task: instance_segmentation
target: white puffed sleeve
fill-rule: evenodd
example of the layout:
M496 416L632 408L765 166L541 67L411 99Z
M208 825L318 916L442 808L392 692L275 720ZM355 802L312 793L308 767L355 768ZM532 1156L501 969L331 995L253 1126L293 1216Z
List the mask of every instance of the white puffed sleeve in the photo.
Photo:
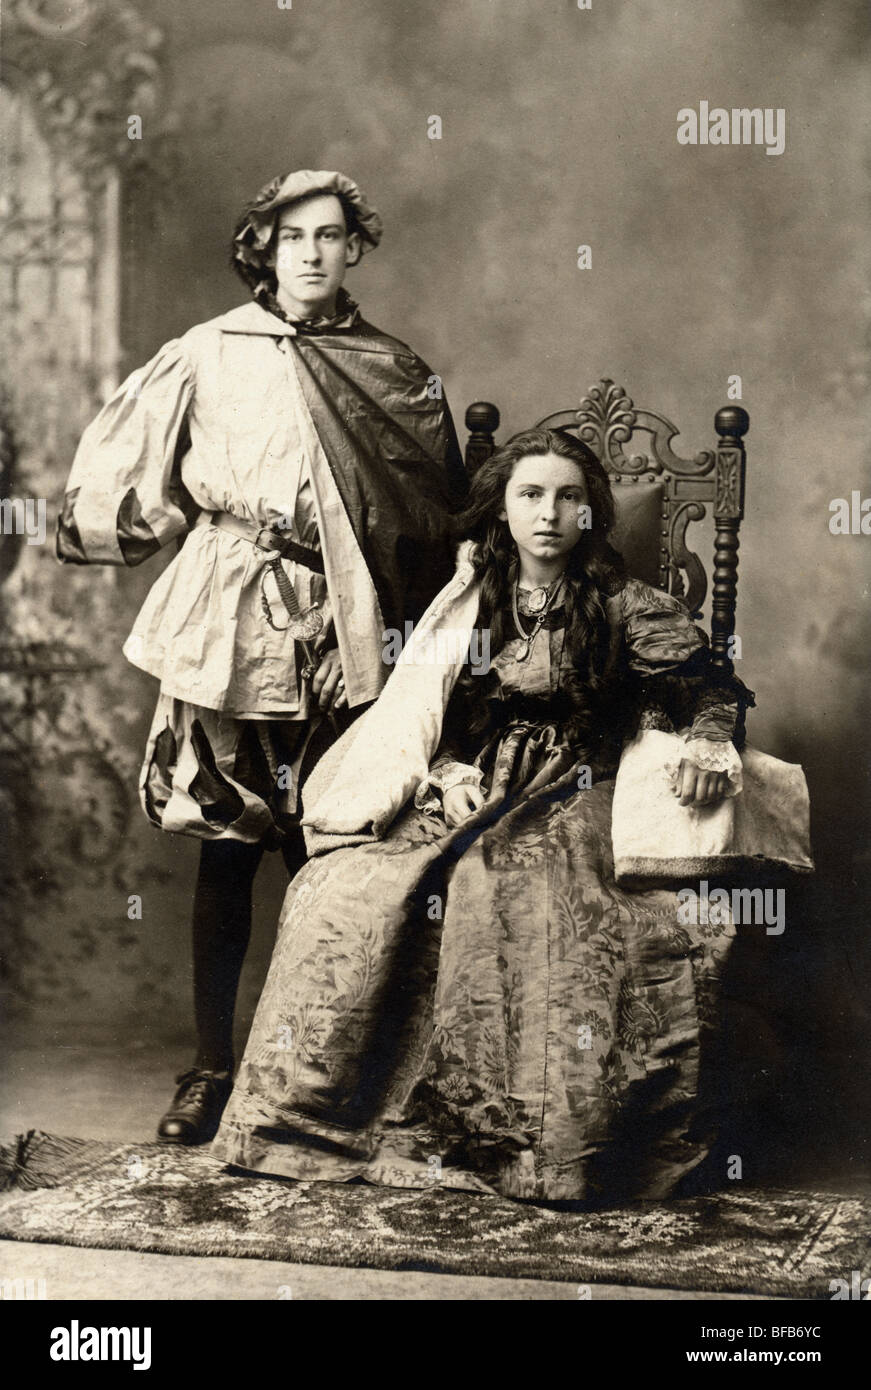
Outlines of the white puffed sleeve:
M185 508L193 507L180 479L180 459L188 444L187 418L194 391L193 372L178 339L167 343L148 364L128 377L84 432L75 457L58 526L57 553L62 562L136 565L188 528Z

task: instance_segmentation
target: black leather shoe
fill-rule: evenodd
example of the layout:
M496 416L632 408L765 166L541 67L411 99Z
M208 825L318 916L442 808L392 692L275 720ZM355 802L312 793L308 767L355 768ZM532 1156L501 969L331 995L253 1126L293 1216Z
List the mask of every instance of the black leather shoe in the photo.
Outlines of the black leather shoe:
M160 1121L157 1132L159 1139L171 1143L189 1145L203 1144L214 1138L232 1088L232 1077L229 1071L214 1071L197 1068L192 1068L176 1077L178 1088L169 1109Z

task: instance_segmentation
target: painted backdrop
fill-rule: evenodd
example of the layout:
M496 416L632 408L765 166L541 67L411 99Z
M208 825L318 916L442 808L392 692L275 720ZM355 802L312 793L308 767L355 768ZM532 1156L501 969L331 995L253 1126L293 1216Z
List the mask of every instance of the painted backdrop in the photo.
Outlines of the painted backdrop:
M868 676L869 537L830 533L830 501L871 494L866 423L869 378L867 208L860 86L868 39L863 0L676 0L596 0L584 11L572 0L367 0L294 0L293 4L156 0L135 7L140 44L160 65L138 142L121 139L110 158L121 179L120 374L189 326L241 302L243 288L228 269L228 233L244 199L272 174L294 167L340 168L355 176L383 213L384 243L348 280L370 320L413 345L441 375L459 426L469 401L491 399L502 411L502 437L552 410L575 405L600 375L615 378L639 405L662 411L679 425L684 454L713 444L712 418L737 374L749 414L747 519L741 532L738 672L758 694L750 732L754 743L807 768L820 876L796 901L783 938L759 948L760 1052L780 1041L784 1116L805 1131L855 1132L871 1035L868 995L868 766L864 698ZM52 834L38 837L38 869L51 883L16 925L7 994L22 1028L129 1034L184 1032L189 1012L187 917L197 846L165 841L131 810L135 771L155 693L150 680L126 669L117 648L162 561L105 579L85 571L58 573L29 547L6 585L22 621L101 656L102 671L69 677L68 691L87 690L86 715L131 804L117 807L118 846L110 868L89 866L75 777L52 781ZM783 109L786 148L679 145L677 112L700 104ZM263 977L282 880L274 863L261 883L257 934L244 985L243 1025ZM62 441L40 465L40 485L56 503L87 408L61 398ZM19 388L20 479L33 478L41 431ZM17 854L33 851L33 828L15 812ZM135 95L115 106L122 138ZM127 919L129 894L142 896L142 921ZM590 268L578 268L580 245L590 247Z

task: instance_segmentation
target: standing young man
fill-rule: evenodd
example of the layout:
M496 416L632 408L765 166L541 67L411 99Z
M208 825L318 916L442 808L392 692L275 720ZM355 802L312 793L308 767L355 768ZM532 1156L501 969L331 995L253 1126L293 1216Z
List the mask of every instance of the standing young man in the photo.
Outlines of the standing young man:
M181 551L153 585L123 650L130 660L162 683L139 786L144 811L163 830L197 836L203 841L193 909L194 1000L198 1045L194 1066L177 1078L178 1090L157 1131L167 1142L200 1143L212 1138L232 1084L232 1015L250 931L252 883L264 849L281 848L290 874L304 861L298 792L311 766L339 728L376 697L390 672L382 658L386 632L416 619L451 573L450 516L465 495L465 478L453 424L436 376L409 348L368 324L342 287L347 269L381 241L381 220L354 182L341 173L302 170L272 180L247 208L233 239L233 262L254 300L188 331L127 379L84 433L72 470L58 531L58 555L64 562L137 564L174 538L186 535Z

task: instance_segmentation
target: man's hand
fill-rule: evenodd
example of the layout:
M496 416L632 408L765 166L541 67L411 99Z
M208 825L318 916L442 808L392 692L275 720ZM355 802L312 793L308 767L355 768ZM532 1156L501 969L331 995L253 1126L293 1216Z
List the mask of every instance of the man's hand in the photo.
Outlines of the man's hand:
M338 649L333 649L324 654L312 680L312 691L322 712L335 710L348 706Z
M709 806L715 804L722 799L728 785L728 774L699 769L691 760L684 758L681 763L674 791L679 798L681 805Z
M472 784L458 784L443 793L442 801L444 817L448 827L455 827L464 821L483 805L485 798L481 790Z

